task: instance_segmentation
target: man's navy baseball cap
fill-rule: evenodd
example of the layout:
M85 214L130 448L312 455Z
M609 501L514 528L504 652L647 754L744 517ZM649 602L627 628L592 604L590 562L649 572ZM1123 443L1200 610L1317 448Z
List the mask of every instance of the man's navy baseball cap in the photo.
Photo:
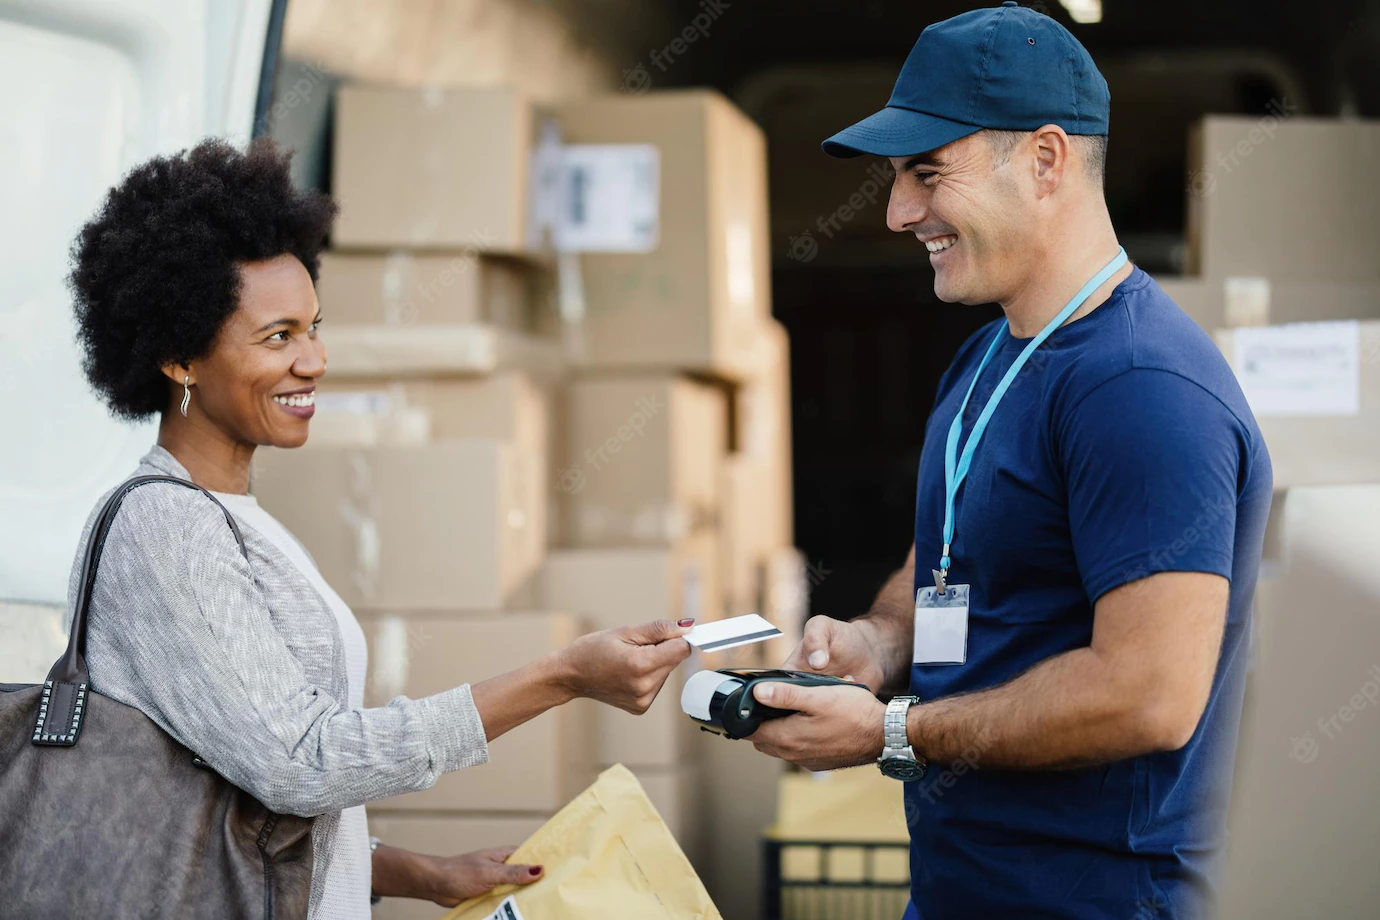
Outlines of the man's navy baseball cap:
M1084 46L1054 19L1009 0L996 8L974 10L926 27L904 63L887 107L823 141L823 152L840 158L869 154L901 157L931 151L982 129L1028 131L1053 123L1071 135L1107 135L1109 124L1110 95L1106 83Z

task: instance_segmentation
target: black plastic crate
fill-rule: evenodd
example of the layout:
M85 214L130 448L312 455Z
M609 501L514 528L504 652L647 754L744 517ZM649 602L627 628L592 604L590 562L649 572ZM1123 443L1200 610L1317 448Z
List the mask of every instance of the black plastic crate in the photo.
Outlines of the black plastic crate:
M783 840L762 838L764 882L762 920L901 920L909 900L909 881L908 868L909 846L906 842ZM813 871L800 871L811 864Z

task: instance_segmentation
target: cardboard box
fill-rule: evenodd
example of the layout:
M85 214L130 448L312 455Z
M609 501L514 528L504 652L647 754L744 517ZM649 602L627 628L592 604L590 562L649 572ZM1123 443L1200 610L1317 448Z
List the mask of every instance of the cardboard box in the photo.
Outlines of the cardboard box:
M342 87L336 97L332 192L341 208L331 237L335 247L480 249L485 251L520 252L525 248L528 159L533 116L525 96L508 88L395 89L354 85Z
M1380 153L1380 121L1299 117L1280 107L1261 118L1213 115L1204 118L1190 134L1187 273L1215 279L1237 276L1265 276L1274 281L1380 281L1380 259L1375 259L1375 240L1380 239L1380 185L1373 180L1374 165Z
M771 313L765 137L756 125L719 93L697 89L584 99L554 106L550 111L560 122L566 144L653 144L660 150L660 214L658 247L650 253L585 254L581 261L586 312L582 328L583 361L593 368L660 368L693 370L736 378L750 372L757 320Z
M1290 488L1281 523L1284 564L1277 577L1259 581L1252 658L1228 820L1229 845L1221 874L1218 916L1225 920L1316 915L1321 904L1331 916L1366 916L1374 913L1376 878L1358 867L1380 847L1380 825L1367 803L1374 800L1374 766L1380 759L1380 670L1374 650L1380 643L1380 568L1375 565L1375 546L1380 543L1380 485ZM1299 840L1313 841L1306 851L1299 851Z
M766 508L767 538L772 549L792 545L794 538L790 343L785 327L773 318L761 323L753 372L735 392L735 449L753 461L764 464L769 481L765 495L769 503Z
M405 812L381 812L369 807L368 814L370 833L386 844L430 855L451 856L500 846L520 844L540 828L548 816L531 816L477 815L462 813L417 814ZM417 899L385 898L371 910L371 920L438 920L444 909L429 901Z
M371 651L365 706L381 706L400 694L417 699L466 682L472 685L516 669L570 643L584 631L584 622L574 615L560 613L518 612L475 616L467 613L400 616L367 613L359 616ZM593 780L595 763L592 725L593 703L578 699L519 726L491 743L489 763L444 775L430 789L380 800L378 808L409 811L480 810L488 812L555 812Z
M1293 281L1262 277L1218 278L1210 279L1197 276L1157 276L1155 280L1180 308L1209 332L1228 327L1334 320L1380 318L1380 282L1362 281ZM1243 296L1253 290L1258 295L1254 298Z
M532 475L538 463L512 443L488 439L468 439L420 446L359 448L307 447L294 450L261 450L255 458L253 489L261 504L306 546L326 580L352 608L381 610L506 609L523 603L545 546L542 505L533 498L540 492L523 479Z
M1270 454L1276 490L1304 485L1380 482L1380 321L1358 322L1355 350L1345 355L1329 354L1312 356L1305 347L1286 369L1288 387L1305 389L1317 382L1309 378L1309 365L1317 367L1323 378L1331 377L1339 360L1356 371L1356 412L1328 415L1281 413L1257 397L1250 383L1251 378L1236 352L1245 330L1220 330L1215 339L1242 382ZM1276 327L1282 342L1298 339L1306 325Z
M761 839L764 832L775 821L778 782L788 767L783 761L761 754L746 740L734 741L704 733L702 737L703 819L705 835L712 844L706 849L702 874L713 899L725 917L746 918L759 916L763 876Z
M762 567L768 554L774 547L771 522L773 484L767 465L736 452L725 459L721 472L721 573L725 600L732 616L756 611L761 603Z
M357 324L396 326L487 323L516 330L528 330L531 325L529 280L531 266L515 259L480 254L473 250L446 253L397 250L382 252L323 252L317 294L327 326Z
M700 534L674 548L598 549L553 550L544 561L538 583L538 602L543 606L556 606L584 615L594 630L636 624L662 618L692 617L703 623L721 618L717 571L718 553L713 534ZM680 763L696 749L697 727L681 712L679 698L684 679L706 664L697 653L675 670L646 714L638 716L609 707L600 707L597 714L598 756L602 762L644 766L670 766Z
M761 643L765 667L779 667L801 642L804 626L810 615L809 597L816 574L803 553L794 547L784 547L769 554L763 568L763 594L762 615L782 631L782 636Z
M400 427L395 419L420 412L426 416L427 440L440 441L469 438L492 438L512 442L517 449L515 455L521 487L527 491L522 503L532 516L527 553L539 558L549 541L555 494L552 438L555 393L551 384L520 371L508 371L482 378L361 381L336 381L326 378L318 385L317 412L312 424L312 445L318 444L318 427L341 416L375 417L375 426L387 433ZM402 443L395 433L392 438L372 443ZM336 424L336 428L348 429L350 425Z
M563 371L565 363L560 344L489 324L399 326L377 325L347 325L335 327L326 337L331 373L337 378L368 379L440 376L483 376L507 369L520 369L551 379Z
M667 374L579 378L569 383L566 452L557 474L563 494L565 543L575 546L669 545L702 528L716 524L720 500L720 466L727 451L727 397L721 387Z
M512 370L475 378L382 379L376 380L338 380L332 374L318 382L317 415L313 420L313 428L323 412L388 414L401 407L424 409L429 418L429 436L435 440L490 438L510 441L536 453L549 455L554 395L550 386L544 381L522 371Z

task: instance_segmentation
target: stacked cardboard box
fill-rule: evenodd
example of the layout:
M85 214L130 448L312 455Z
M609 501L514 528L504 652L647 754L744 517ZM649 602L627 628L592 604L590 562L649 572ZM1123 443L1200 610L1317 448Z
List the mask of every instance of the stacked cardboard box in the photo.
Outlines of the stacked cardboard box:
M1276 490L1312 485L1380 482L1380 321L1337 321L1328 323L1283 325L1258 329L1219 330L1216 340L1239 378L1270 452Z
M1219 914L1225 918L1297 914L1303 905L1326 902L1335 914L1353 913L1374 900L1373 886L1345 872L1318 871L1375 846L1374 822L1356 821L1348 803L1365 794L1375 745L1359 734L1342 734L1347 722L1380 699L1380 673L1372 670L1377 587L1367 548L1372 546L1380 467L1380 265L1372 256L1380 226L1380 194L1369 177L1380 141L1380 122L1299 118L1280 108L1261 119L1212 116L1203 120L1190 141L1188 268L1197 276L1164 282L1165 289L1215 336L1240 382L1269 450L1276 489L1255 601L1257 663L1249 676L1229 825L1231 838ZM1331 849L1302 864L1291 856L1290 842L1326 826ZM1296 166L1302 156L1310 165L1302 175Z
M1380 263L1373 257L1374 241L1380 230L1380 189L1371 179L1372 165L1380 145L1380 121L1298 117L1278 104L1262 118L1214 115L1203 118L1190 134L1185 276L1158 279L1180 306L1209 331L1229 327L1328 320L1380 318ZM1304 158L1311 165L1302 175L1296 165Z
M691 370L736 380L752 374L761 321L771 314L765 140L760 128L717 92L694 90L584 99L555 106L546 111L559 122L564 142L578 144L638 144L655 146L659 154L660 213L658 245L649 253L588 253L581 258L586 313L581 328L581 362L591 368Z
M1222 876L1218 916L1226 920L1268 916L1305 916L1323 903L1334 916L1363 916L1373 912L1376 891L1374 875L1352 871L1357 854L1374 853L1380 845L1380 827L1370 809L1356 805L1374 800L1374 765L1380 758L1380 733L1375 730L1380 708L1380 670L1374 650L1380 642L1380 568L1375 565L1375 546L1380 543L1380 484L1301 486L1277 497L1271 525L1275 532L1275 568L1262 574L1257 593L1253 666L1249 680L1229 816L1230 840ZM1307 859L1299 859L1298 840L1313 840Z
M538 604L587 614L598 626L618 626L661 616L712 620L726 614L765 612L773 561L792 551L789 344L785 330L771 318L766 216L765 149L761 131L720 95L695 91L575 101L550 108L566 144L650 144L659 155L659 240L652 252L583 253L580 257L582 311L561 330L573 347L558 456L560 546L548 555L539 579ZM647 787L693 861L707 869L729 833L754 843L760 828L734 822L709 793L726 779L727 763L709 757L706 748L722 741L699 732L680 711L679 696L685 677L702 667L753 666L766 662L761 644L695 657L674 675L650 711L640 718L606 710L598 713L600 761L627 763ZM726 887L725 915L747 915L756 909L755 882L743 888ZM780 655L799 632L799 616L779 618L788 635L766 653ZM780 765L764 761L758 765L774 776Z
M558 344L533 332L550 281L548 263L525 249L528 145L532 113L524 97L505 88L418 91L353 87L342 88L337 99L333 188L342 210L317 284L330 372L319 384L311 439L302 450L259 452L253 487L261 502L304 542L324 575L358 614L371 650L365 706L383 706L399 694L414 698L506 673L564 647L590 627L580 615L533 606L536 577L549 542L556 396L562 362ZM529 722L492 742L489 763L441 777L432 788L370 804L374 833L399 846L444 856L523 840L595 776L593 705L579 700ZM384 918L436 915L436 906L388 900L377 914Z
M530 250L528 157L534 115L521 95L506 89L426 91L346 87L338 97L333 185L343 211L318 282L331 374L320 383L312 442L300 451L261 451L253 485L262 503L302 539L326 577L359 614L371 648L367 706L493 677L561 648L583 631L687 617L706 623L730 613L764 612L786 631L779 643L700 657L679 668L645 716L576 703L544 715L495 740L488 764L443 777L433 788L371 805L374 832L405 847L442 854L519 841L588 782L598 767L624 762L635 772L689 856L699 862L727 832L751 841L765 820L761 808L737 809L708 791L741 765L703 755L706 744L727 743L699 733L678 707L682 680L697 668L777 663L795 641L803 614L804 564L792 545L789 340L770 310L764 139L758 127L715 92L680 92L571 102L546 110L566 144L650 144L659 156L658 235L652 251L586 253L553 260ZM728 916L754 911L756 895L740 892L722 906ZM538 309L548 301L582 303L578 312ZM408 917L409 905L385 904L380 916ZM763 775L776 775L778 763L755 757Z

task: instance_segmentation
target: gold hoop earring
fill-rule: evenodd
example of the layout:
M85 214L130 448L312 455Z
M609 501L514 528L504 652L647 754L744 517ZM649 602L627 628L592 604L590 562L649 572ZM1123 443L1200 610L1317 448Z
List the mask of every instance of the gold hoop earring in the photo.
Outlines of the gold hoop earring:
M184 395L180 407L181 416L186 417L191 394L189 384L189 376L184 376Z

